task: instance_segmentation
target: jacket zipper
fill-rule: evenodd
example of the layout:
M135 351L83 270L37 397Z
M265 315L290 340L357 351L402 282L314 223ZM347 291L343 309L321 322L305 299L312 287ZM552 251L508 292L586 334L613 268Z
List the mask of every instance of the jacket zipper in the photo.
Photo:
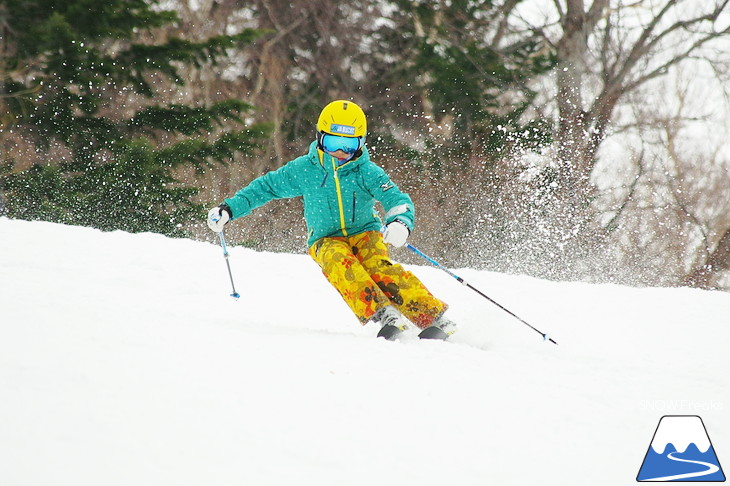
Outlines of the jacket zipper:
M335 163L335 158L331 156L331 159L333 167L335 185L338 203L341 230L344 236L348 236L346 228L345 218L342 198L340 182L339 181L339 177L337 173L337 167Z

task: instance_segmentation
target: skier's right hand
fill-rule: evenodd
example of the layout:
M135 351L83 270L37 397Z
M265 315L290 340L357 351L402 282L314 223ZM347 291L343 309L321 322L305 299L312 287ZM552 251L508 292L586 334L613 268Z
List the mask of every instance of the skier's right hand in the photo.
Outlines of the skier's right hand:
M226 223L231 220L232 214L230 207L224 203L212 209L208 212L207 224L212 231L219 233L223 231L223 228Z
M404 246L411 232L405 224L398 220L394 220L386 226L383 235L383 242L391 245L395 247L400 247Z

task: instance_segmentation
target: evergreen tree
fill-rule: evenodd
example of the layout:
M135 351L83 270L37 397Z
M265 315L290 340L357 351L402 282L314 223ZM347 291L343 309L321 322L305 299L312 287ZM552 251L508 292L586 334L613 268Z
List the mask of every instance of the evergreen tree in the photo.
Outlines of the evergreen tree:
M450 2L433 2L406 0L390 0L392 15L389 23L382 23L375 33L381 44L389 46L388 52L376 53L368 72L377 79L381 97L391 100L386 110L390 112L403 111L404 106L410 118L398 119L399 128L410 126L422 134L426 150L420 154L434 164L446 157L458 158L469 156L490 160L497 158L504 147L518 143L525 147L535 147L550 141L550 127L537 121L523 120L522 115L531 104L535 94L528 85L529 80L552 69L555 63L554 55L548 50L543 50L539 40L529 32L507 39L500 39L501 3L490 0L454 0Z
M176 23L176 12L161 9L157 0L5 0L2 12L5 21L2 36L3 61L0 67L0 103L4 103L3 130L23 139L45 153L46 160L20 172L12 150L3 154L0 182L8 216L94 226L106 230L153 231L171 235L183 234L182 227L202 210L192 199L197 191L176 179L177 168L190 165L201 171L213 164L229 162L236 154L253 150L269 130L265 125L247 126L241 115L253 108L242 100L227 99L203 107L160 103L157 95L162 87L185 84L181 67L210 68L236 50L250 44L261 32L252 30L195 41L170 36L159 42L163 27Z

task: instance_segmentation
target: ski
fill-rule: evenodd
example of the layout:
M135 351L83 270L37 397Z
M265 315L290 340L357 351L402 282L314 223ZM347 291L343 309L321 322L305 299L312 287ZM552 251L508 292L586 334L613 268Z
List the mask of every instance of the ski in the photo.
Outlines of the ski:
M377 335L378 338L383 338L387 340L392 341L396 339L400 334L402 334L404 329L402 329L394 325L388 324L381 328Z
M450 335L443 330L437 326L429 326L419 333L418 337L421 339L427 339L446 340Z
M446 341L452 333L448 333L438 326L430 326L420 331L418 335L419 339L441 340ZM379 338L383 338L390 341L395 341L401 336L406 329L403 329L393 325L384 325L376 336Z

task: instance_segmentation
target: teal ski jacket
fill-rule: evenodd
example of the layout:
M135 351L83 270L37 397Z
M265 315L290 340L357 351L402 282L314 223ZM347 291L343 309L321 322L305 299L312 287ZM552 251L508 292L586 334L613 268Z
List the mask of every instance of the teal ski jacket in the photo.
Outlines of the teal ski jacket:
M308 247L323 237L355 235L367 231L379 231L383 224L374 207L377 200L381 203L385 211L385 225L397 220L405 224L412 232L414 223L414 208L411 198L394 184L384 170L371 161L367 149L363 148L363 155L339 166L336 158L318 149L316 140L310 145L308 153L289 162L280 168L255 179L224 202L230 207L233 219L248 215L252 210L265 204L273 199L303 197L304 215L308 230Z

